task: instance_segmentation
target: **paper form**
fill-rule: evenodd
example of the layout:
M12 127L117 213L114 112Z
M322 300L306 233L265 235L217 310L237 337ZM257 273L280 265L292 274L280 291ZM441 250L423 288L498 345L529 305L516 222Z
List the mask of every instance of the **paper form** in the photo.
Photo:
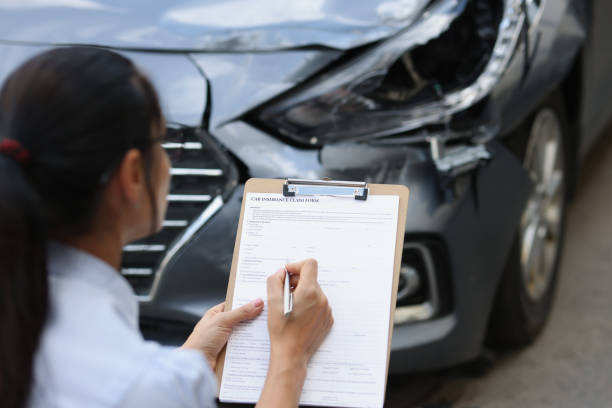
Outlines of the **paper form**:
M319 266L318 281L329 301L334 318L334 324L328 336L310 361L299 404L308 405L367 407L383 407L387 352L399 200L398 196L371 195L364 201L341 197L317 196L285 197L281 194L261 193L246 193L245 205L232 308L238 307L258 297L266 300L266 278L287 263L308 258L316 258ZM219 397L222 402L255 403L258 399L267 374L269 354L269 338L267 328L267 307L256 319L236 327L228 342Z

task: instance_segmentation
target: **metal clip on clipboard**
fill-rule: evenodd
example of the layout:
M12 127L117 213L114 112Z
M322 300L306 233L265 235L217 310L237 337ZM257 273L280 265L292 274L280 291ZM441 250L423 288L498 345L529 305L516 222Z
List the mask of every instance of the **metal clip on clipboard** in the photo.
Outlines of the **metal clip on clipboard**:
M323 195L341 197L352 197L356 200L366 201L368 194L368 186L366 182L337 181L333 180L316 180L294 179L287 178L283 186L283 196L288 197L293 197L297 195Z

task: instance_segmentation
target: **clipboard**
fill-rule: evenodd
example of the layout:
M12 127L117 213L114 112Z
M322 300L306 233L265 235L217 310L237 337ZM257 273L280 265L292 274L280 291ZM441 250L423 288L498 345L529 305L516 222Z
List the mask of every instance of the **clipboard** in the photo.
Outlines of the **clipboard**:
M314 196L319 195L339 197L346 199L365 200L372 195L394 195L399 197L397 230L396 235L393 276L392 283L392 296L389 320L389 326L385 384L385 389L388 375L389 362L399 279L409 195L409 189L403 185L369 184L365 182L327 180L286 179L273 179L251 178L245 184L231 267L226 296L225 311L231 310L233 299L242 231L246 197L247 193L282 193L285 197L302 196ZM218 383L217 398L220 392L226 351L225 346L217 358L216 373Z

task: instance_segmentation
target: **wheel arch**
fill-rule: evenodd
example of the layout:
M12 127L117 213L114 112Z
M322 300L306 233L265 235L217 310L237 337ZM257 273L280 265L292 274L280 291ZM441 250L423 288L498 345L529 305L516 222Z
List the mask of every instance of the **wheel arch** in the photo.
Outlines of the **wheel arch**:
M542 108L551 108L558 112L561 126L565 130L563 137L565 146L564 153L566 181L565 198L566 203L575 189L576 171L575 171L578 155L578 151L580 110L581 105L568 103L574 95L580 96L580 87L575 85L576 75L580 75L580 67L575 68L576 62L566 77L553 91L548 94L504 141L507 148L522 162L526 149L532 122ZM489 311L489 319L484 341L486 346L496 343L492 336L493 320L497 314L496 309L499 299L502 294L502 288L507 272L505 268L497 282L494 300ZM506 255L506 267L516 253L513 246ZM554 299L554 289L557 277L553 280L552 299ZM561 233L560 246L562 252L563 233ZM558 268L558 258L555 265L555 272ZM572 110L567 110L570 105Z

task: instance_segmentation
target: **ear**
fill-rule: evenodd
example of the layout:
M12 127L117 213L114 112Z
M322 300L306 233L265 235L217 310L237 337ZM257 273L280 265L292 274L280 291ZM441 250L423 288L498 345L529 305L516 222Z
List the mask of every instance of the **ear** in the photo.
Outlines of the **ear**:
M127 202L133 206L139 206L146 188L145 183L145 176L143 170L143 160L142 153L137 149L130 149L125 155L115 174L116 186L122 196Z

